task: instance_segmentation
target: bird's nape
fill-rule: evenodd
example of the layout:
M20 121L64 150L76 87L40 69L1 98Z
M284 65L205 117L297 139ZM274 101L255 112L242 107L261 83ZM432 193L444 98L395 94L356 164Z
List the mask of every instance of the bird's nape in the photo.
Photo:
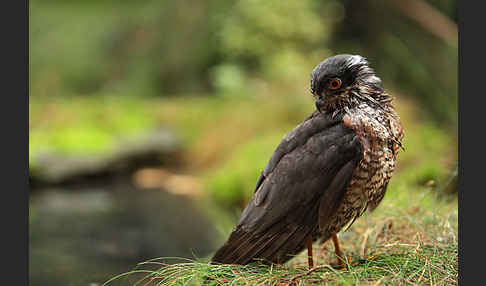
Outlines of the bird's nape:
M379 106L383 103L386 104L391 100L384 91L381 80L370 66L368 62L364 57L357 55L342 54L331 57L318 64L311 73L311 91L315 98L315 104L318 111L326 110L329 113L337 113L345 111L363 102Z

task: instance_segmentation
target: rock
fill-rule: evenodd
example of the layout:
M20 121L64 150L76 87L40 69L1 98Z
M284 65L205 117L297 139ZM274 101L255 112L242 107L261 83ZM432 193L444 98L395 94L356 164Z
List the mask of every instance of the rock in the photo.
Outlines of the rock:
M82 180L84 178L111 176L133 170L140 166L149 165L162 165L166 164L176 157L181 148L181 141L173 132L165 128L160 128L146 132L136 137L122 138L111 153L92 155L64 154L51 152L42 154L35 158L36 166L30 169L30 180L39 183L50 185Z

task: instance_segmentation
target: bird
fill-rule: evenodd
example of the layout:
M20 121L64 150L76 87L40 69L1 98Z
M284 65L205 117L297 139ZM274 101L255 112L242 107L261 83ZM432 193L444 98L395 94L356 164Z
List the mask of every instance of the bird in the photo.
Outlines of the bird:
M292 130L285 135L258 177L253 195L242 212L239 220L226 241L215 253L211 260L212 264L247 264L260 261L266 264L283 264L307 248L309 268L313 268L312 243L318 240L323 243L332 238L337 256L343 258L337 235L341 230L349 228L366 210L373 211L382 201L395 168L398 153L402 148L404 133L400 118L392 103L393 99L384 89L383 84L365 57L351 54L339 54L326 58L311 71L310 90L315 102L315 110Z

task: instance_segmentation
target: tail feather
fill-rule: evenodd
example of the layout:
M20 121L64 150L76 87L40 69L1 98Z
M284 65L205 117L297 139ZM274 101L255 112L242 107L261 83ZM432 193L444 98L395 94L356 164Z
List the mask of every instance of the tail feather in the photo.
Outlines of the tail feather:
M308 212L309 215L302 217L301 221L291 224L284 221L275 224L261 234L248 231L239 226L233 231L226 242L215 254L212 259L212 262L226 264L247 264L259 260L265 263L285 263L305 248L306 244L306 240L309 235L316 233L317 221L317 212Z

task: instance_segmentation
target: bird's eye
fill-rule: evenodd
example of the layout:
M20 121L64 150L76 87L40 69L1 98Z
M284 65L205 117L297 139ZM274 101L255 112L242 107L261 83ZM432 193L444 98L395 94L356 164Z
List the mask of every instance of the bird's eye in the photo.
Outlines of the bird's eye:
M335 90L341 87L342 83L341 80L340 80L336 78L337 79L332 79L329 83L329 89L334 90Z

